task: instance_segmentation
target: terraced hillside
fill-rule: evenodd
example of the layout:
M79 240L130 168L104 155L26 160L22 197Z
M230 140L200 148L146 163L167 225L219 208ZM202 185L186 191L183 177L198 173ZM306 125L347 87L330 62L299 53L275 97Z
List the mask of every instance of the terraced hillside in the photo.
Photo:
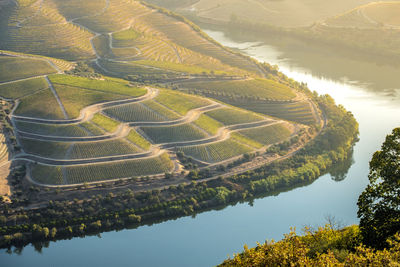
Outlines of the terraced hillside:
M29 73L31 77L0 83L0 96L13 100L16 104L10 115L21 151L13 158L18 161L28 162L30 178L33 182L48 185L65 185L144 176L163 177L163 173L168 172L180 173L183 169L175 153L179 151L201 166L211 166L233 161L244 154L263 150L276 143L284 141L296 134L296 129L287 122L247 111L218 102L211 99L167 89L135 86L124 80L106 77L101 79L80 77L62 74L50 74L55 71L48 70L49 75L44 74L37 77L36 73ZM17 76L27 72L21 67L21 73L15 72Z
M319 111L309 98L280 77L269 72L256 62L221 46L184 18L159 8L137 1L120 0L88 1L35 0L29 1L18 0L10 3L0 10L0 48L4 49L0 55L0 97L13 104L13 109L7 112L19 146L12 160L27 163L29 180L35 184L63 186L122 179L159 181L166 177L165 173L173 173L177 177L183 177L193 168L215 168L240 162L244 154L262 154L271 146L287 141L321 122Z

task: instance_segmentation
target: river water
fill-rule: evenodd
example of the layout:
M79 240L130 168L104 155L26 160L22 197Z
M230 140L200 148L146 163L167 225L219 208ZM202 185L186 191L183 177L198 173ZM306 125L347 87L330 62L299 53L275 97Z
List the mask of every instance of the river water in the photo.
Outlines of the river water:
M374 151L378 150L386 135L395 127L400 125L399 69L392 66L367 62L355 56L310 46L301 42L279 38L266 38L242 37L228 36L221 32L206 30L209 35L226 46L237 49L259 60L278 65L281 71L293 79L307 83L310 89L322 93L329 93L336 101L354 114L360 125L360 140L355 146L352 161L337 171L334 175L326 174L310 185L301 187L276 195L257 199L250 203L242 203L227 207L221 210L204 212L193 217L185 217L149 226L142 226L137 229L109 232L96 236L52 242L39 253L31 246L25 247L22 252L9 254L4 250L0 251L0 266L20 266L98 266L213 266L223 261L227 256L242 250L244 243L253 246L268 239L278 240L294 226L299 230L306 225L316 226L326 224L326 216L333 216L344 225L358 223L356 200L367 183L368 163Z

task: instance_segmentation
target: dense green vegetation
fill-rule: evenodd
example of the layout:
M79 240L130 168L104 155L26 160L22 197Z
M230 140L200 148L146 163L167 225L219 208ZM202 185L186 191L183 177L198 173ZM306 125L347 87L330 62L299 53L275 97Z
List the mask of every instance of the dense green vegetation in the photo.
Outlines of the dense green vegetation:
M130 86L129 82L124 80L108 78L98 79L94 79L83 77L72 76L66 75L52 75L48 77L53 84L58 84L81 88L90 90L89 89L106 93L110 93L129 96L134 97L138 97L144 95L147 91L147 89Z
M193 122L193 123L206 131L211 135L213 135L217 134L218 130L224 125L219 122L206 115L202 114L201 114L199 118Z
M103 129L110 133L115 132L117 128L120 124L116 121L110 118L99 113L97 113L93 116L92 121L93 123Z
M327 172L332 164L340 162L346 159L358 132L358 126L352 115L343 109L336 106L330 97L318 97L318 101L328 115L329 125L318 137L295 155L278 163L276 162L245 173L225 178L220 178L206 182L194 182L146 192L134 193L129 189L115 194L99 195L95 193L84 201L51 201L49 205L38 210L21 210L8 215L5 221L14 220L18 215L21 219L13 225L2 224L0 231L3 235L0 239L1 246L6 247L13 245L21 246L33 241L58 239L111 229L118 229L139 222L138 217L144 222L150 222L155 219L186 215L213 207L274 192L313 181L323 173ZM56 179L54 183L62 178L59 170L39 170L53 167L37 165L37 172L46 173L57 172ZM37 232L35 224L54 232L54 236L39 234L32 237L31 233ZM278 145L268 153L284 153L287 145ZM77 172L82 179L83 170L98 172L90 167L83 167ZM332 247L332 242L325 245L323 241L320 252ZM15 210L21 202L15 201L9 208ZM103 172L107 172L112 168L109 164ZM120 171L124 169L119 166L113 171ZM349 237L353 236L354 231L349 231ZM330 145L335 142L336 148ZM338 237L333 240L344 240ZM76 180L68 180L70 184Z
M20 99L21 101L18 106L15 112L15 115L43 118L50 119L64 119L64 116L60 107L53 93L50 89L49 89L39 91L34 94L26 96ZM47 105L43 105L44 102Z
M92 158L109 156L118 155L129 154L133 154L139 152L139 149L125 140L121 139L117 139L115 140L104 141L90 142L85 142L75 143L72 148L68 155L68 159Z
M206 134L202 131L196 127L191 124L180 124L182 125L174 126L150 127L141 127L141 130L155 143L162 143L181 142L195 140L205 138Z
M182 87L186 88L195 89L208 95L217 95L226 96L224 95L232 96L249 98L253 99L274 100L288 100L293 98L296 96L291 88L281 83L272 80L262 79L249 79L251 80L229 81L230 80L222 81L210 82L188 83L183 83Z
M83 88L77 87L73 87L65 85L59 84L54 84L54 87L67 113L70 118L75 118L79 117L81 110L86 107L94 104L109 101L120 100L128 97L120 95L109 93L104 93L99 91L93 90L88 90Z
M178 92L166 90L162 90L159 95L154 100L160 103L182 115L184 115L192 109L202 107L211 103L206 99L195 96L189 95L185 95Z
M143 149L146 150L150 149L151 145L151 143L149 142L142 136L134 130L131 130L127 137L126 138L131 142Z
M27 78L31 77L44 75L47 74L56 73L56 70L52 67L45 61L31 58L23 58L10 56L6 56L0 55L0 82L4 82Z
M370 163L369 184L360 196L358 202L358 215L360 219L360 225L362 237L365 244L379 248L387 247L386 239L393 237L400 230L400 207L399 191L400 189L399 176L400 134L400 128L395 128L391 134L387 136L380 150L375 152Z
M219 121L225 125L231 125L244 123L251 122L259 121L263 120L263 117L253 113L243 110L241 110L233 108L220 108L222 109L218 109L204 113L208 116L218 121Z
M290 129L288 129L287 125L281 123L279 124L275 124L268 126L255 128L251 129L241 130L239 132L240 134L245 136L252 140L253 140L264 145L275 144L273 143L279 142L288 138L291 136L292 132Z
M9 84L0 84L0 96L5 98L12 99L16 99L33 93L39 90L49 88L48 84L44 78L34 78L27 80L19 81Z
M400 262L400 236L397 236L390 241L390 249L380 250L376 250L366 247L361 242L361 237L357 226L350 226L339 230L333 225L329 224L316 230L312 230L306 227L304 231L304 235L300 236L293 231L286 235L283 240L276 242L266 242L250 249L246 246L241 254L235 255L234 258L224 261L220 266L321 266L397 266Z
M205 162L213 163L225 160L233 157L238 156L251 151L251 149L245 146L230 139L227 140L205 145L189 146L179 148L180 152L181 151L186 155Z
M139 122L150 121L154 122L167 120L167 118L158 112L156 112L152 109L142 103L135 103L107 109L104 112L105 114L118 120L124 122Z
M80 125L74 125L76 124L68 125L64 125L44 124L40 124L18 121L18 119L15 123L18 130L25 132L43 135L62 136L70 136L74 137L87 136L90 134L85 130L85 128Z

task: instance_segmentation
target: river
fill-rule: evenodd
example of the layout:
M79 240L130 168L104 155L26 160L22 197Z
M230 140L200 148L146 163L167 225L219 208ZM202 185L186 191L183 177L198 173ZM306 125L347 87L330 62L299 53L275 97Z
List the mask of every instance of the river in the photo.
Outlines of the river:
M400 125L399 80L400 69L394 67L367 62L338 53L331 52L299 42L281 39L265 39L250 37L244 41L217 31L206 30L208 34L222 44L240 51L261 61L277 64L282 72L293 79L307 83L310 89L322 93L329 93L336 101L354 114L360 125L360 140L355 146L352 160L344 170L339 170L333 175L328 174L321 177L314 183L272 196L257 199L250 203L242 203L227 207L221 210L204 212L192 217L185 217L135 229L109 232L96 236L52 242L39 253L31 245L26 247L19 253L8 253L4 250L0 251L0 266L24 266L98 266L212 266L222 262L227 256L242 251L244 243L253 246L268 239L278 240L294 226L299 230L306 225L316 226L326 224L326 216L333 216L344 225L358 223L356 203L358 196L367 184L368 163L374 151L378 150L386 135L395 127Z

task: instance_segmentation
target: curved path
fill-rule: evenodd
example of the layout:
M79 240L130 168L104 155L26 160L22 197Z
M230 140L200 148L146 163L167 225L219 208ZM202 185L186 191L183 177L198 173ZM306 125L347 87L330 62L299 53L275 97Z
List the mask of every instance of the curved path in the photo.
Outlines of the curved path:
M73 124L77 124L85 122L91 119L95 113L105 108L110 107L114 107L122 105L131 103L140 102L151 99L157 96L159 91L149 87L145 88L149 91L144 95L140 97L130 98L106 102L96 104L86 107L80 111L80 115L78 118L72 119L56 120L52 119L32 118L33 117L20 116L12 114L11 118L26 122L30 122L40 124L53 124L60 125Z
M89 165L101 163L108 163L112 162L123 161L133 159L145 159L155 157L160 155L165 151L158 149L152 149L152 150L141 153L118 155L99 157L94 158L78 159L58 159L48 158L32 154L25 153L16 155L13 160L22 160L37 163L44 165L57 166L70 166Z
M191 141L179 142L174 142L154 145L150 150L142 153L106 156L102 157L78 159L58 159L48 158L37 155L26 153L22 153L15 156L12 160L23 160L31 162L54 166L67 166L84 165L102 163L119 161L131 159L146 159L161 155L166 149L185 146L189 146L205 144L210 144L226 140L230 137L231 132L251 128L255 128L279 123L283 123L283 121L264 120L256 122L238 124L220 128L217 134L211 137Z
M117 129L114 133L102 135L94 136L75 137L63 136L56 136L46 135L31 133L23 131L16 129L20 137L32 139L45 141L64 142L83 142L98 141L114 139L126 137L129 133L132 127L149 126L157 127L158 126L174 126L186 123L192 122L199 118L202 113L206 112L223 107L224 105L218 103L214 103L210 105L191 110L183 117L179 119L175 120L158 122L143 122L121 123Z

